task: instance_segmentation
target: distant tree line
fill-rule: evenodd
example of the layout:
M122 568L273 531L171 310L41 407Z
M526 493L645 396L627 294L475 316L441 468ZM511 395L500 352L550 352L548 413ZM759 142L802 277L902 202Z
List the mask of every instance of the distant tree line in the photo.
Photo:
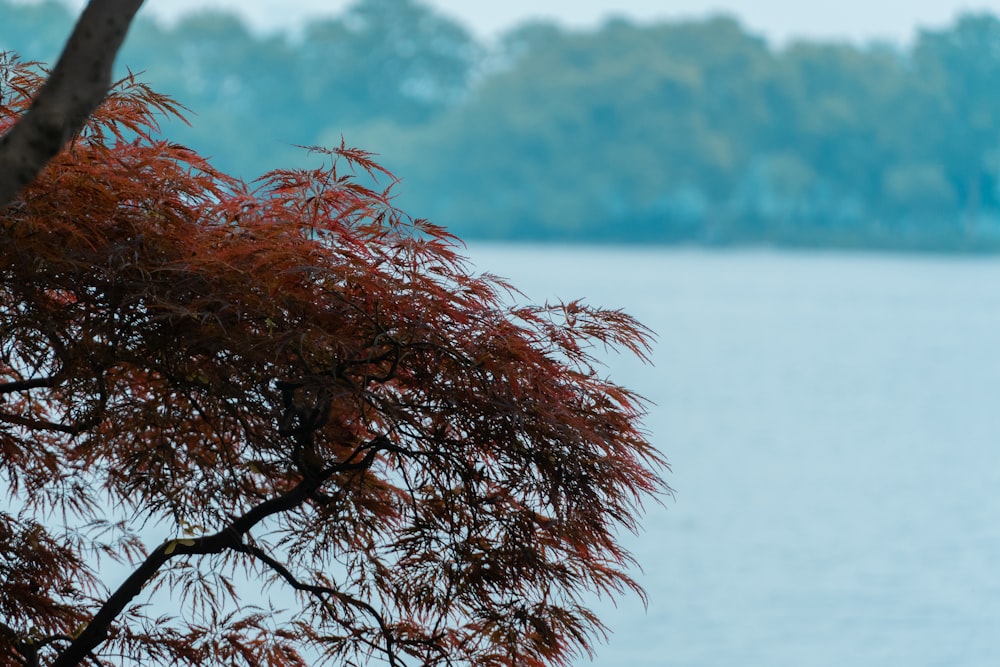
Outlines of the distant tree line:
M375 150L404 181L398 191L406 209L450 227L465 238L642 242L757 243L939 249L1000 249L1000 19L990 14L965 14L947 28L922 31L910 45L797 42L778 49L727 17L675 23L639 24L617 19L586 33L543 23L523 24L487 48L457 23L412 0L359 0L341 15L313 21L298 34L256 34L231 13L208 12L191 15L172 25L140 20L126 47L121 61L198 114L193 128L171 125L163 131L213 157L219 166L251 179L273 164L301 165L309 159L300 146L347 143ZM23 4L0 0L0 49L13 49L25 57L53 60L73 17L58 3Z

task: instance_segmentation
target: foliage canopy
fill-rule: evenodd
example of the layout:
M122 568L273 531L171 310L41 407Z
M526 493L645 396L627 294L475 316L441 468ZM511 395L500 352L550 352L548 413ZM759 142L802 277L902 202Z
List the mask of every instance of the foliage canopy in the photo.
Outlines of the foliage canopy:
M251 184L226 176L191 150L158 137L161 115L178 115L178 105L131 77L122 80L75 140L0 215L0 487L7 489L0 522L0 665L143 664L298 664L559 665L591 647L604 628L587 606L588 595L641 591L626 572L632 560L616 538L621 528L633 530L642 499L668 490L658 475L665 463L641 430L642 400L602 376L593 351L605 345L646 356L648 331L624 313L573 302L537 307L510 306L513 289L501 279L472 273L447 231L394 209L390 191L360 185L353 172L394 183L367 153L342 146L328 152L324 169L273 171ZM0 135L16 124L42 81L38 69L7 59L0 67ZM287 615L254 606L246 581L293 591L296 611ZM119 560L130 574L116 589L103 587L98 560ZM171 592L175 615L153 618L145 596L158 589ZM143 546L150 533L170 536L158 546Z

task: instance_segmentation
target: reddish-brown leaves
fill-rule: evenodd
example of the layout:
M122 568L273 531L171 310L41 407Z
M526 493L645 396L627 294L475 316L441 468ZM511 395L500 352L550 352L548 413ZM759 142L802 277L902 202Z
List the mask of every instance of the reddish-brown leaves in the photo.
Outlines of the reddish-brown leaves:
M563 665L603 634L603 626L586 608L586 595L639 591L626 572L632 560L615 537L622 528L634 530L643 499L667 490L657 474L665 463L639 428L642 400L597 374L594 351L621 347L645 358L649 333L628 315L578 303L510 308L513 288L498 278L471 274L451 235L426 221L411 221L391 206L390 193L360 185L351 172L391 178L366 153L342 146L323 152L331 161L325 169L273 172L248 185L217 172L197 154L157 138L157 121L180 107L130 77L121 83L82 133L0 217L0 478L11 499L0 511L0 552L11 565L0 579L0 665L76 664L91 651L106 663L205 664L287 665L385 661L391 664ZM40 81L27 66L6 64L0 73L14 94L1 100L0 128L10 126ZM93 554L118 551L133 559L133 577L109 593L95 594ZM278 612L238 613L238 599L257 599L260 586L301 606L294 616ZM177 618L152 619L133 599L140 592L171 591ZM143 524L170 533L167 541L139 556L134 549Z

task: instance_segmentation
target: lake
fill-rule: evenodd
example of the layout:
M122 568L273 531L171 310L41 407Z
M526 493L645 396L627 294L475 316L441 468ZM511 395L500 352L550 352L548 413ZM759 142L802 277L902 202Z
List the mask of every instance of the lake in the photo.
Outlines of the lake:
M648 610L636 599L600 607L614 633L592 663L598 667L783 667L917 667L995 664L1000 651L1000 258L765 251L646 250L476 245L469 252L478 268L508 277L534 300L585 297L590 303L625 308L658 333L654 368L615 358L609 362L611 376L655 401L646 424L673 467L668 479L677 496L649 509L642 534L627 539L645 570L639 577L650 597Z

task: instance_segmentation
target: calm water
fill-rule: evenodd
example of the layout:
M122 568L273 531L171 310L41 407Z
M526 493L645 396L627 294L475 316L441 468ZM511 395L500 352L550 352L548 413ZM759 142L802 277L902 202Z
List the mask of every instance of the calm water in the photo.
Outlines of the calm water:
M647 424L672 463L676 498L650 510L643 534L630 541L646 572L640 577L651 597L648 611L633 599L604 611L615 633L598 654L596 666L757 667L852 667L989 665L1000 655L1000 259L766 252L645 251L477 246L470 250L478 268L508 276L533 299L586 297L592 303L625 307L659 333L654 369L613 360L612 375L656 402Z

